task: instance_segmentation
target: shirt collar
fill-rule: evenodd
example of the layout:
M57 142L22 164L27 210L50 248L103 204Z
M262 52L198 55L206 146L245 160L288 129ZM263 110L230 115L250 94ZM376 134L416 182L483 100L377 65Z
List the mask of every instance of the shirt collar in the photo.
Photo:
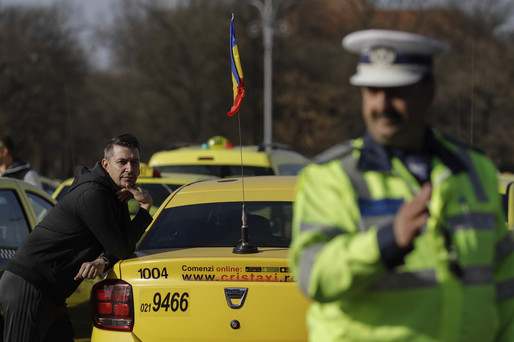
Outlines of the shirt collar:
M373 139L368 131L363 138L364 142L364 146L361 152L360 158L358 162L358 169L362 171L389 171L392 169L391 160L393 154L391 150L381 145ZM465 165L456 154L447 148L436 138L432 129L427 128L426 141L426 146L430 156L436 155L441 159L442 163L448 167L455 174L466 170L467 169Z

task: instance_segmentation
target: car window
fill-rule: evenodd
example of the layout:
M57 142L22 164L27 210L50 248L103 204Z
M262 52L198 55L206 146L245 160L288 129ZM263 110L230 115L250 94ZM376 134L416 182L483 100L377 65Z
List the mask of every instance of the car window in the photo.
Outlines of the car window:
M229 166L225 166L222 170L222 175L219 177L239 177L242 175L242 171L244 172L244 176L257 176L274 175L274 171L270 168L262 167L258 167L244 166L242 170L240 165L231 165Z
M140 247L141 250L150 249L177 248L186 247L234 247L241 238L241 228L242 204L237 202L221 202L217 203L200 204L170 208L163 210L143 240ZM291 239L292 202L246 202L248 217L247 221L250 243L260 247L288 247Z
M53 207L53 204L42 197L35 193L30 192L26 192L28 198L36 215L38 222L42 222L41 221L49 212Z
M159 207L170 194L183 184L137 184L149 193L153 201L153 205Z
M44 191L51 195L54 193L57 188L57 187L48 183L44 182L42 182L42 186Z
M27 218L24 214L19 198L12 190L0 190L0 246L3 247L17 248L30 232L30 225Z
M228 177L234 177L241 176L241 165L168 165L162 166L153 167L162 173L189 173L207 175L212 175L223 178ZM272 169L267 167L244 166L243 171L245 176L252 176L273 175L274 173Z
M168 196L180 186L182 186L178 184L137 184L148 192L152 198L153 202L152 207L149 214L153 215ZM131 216L135 216L139 208L139 203L135 199L131 199L128 203L129 212Z

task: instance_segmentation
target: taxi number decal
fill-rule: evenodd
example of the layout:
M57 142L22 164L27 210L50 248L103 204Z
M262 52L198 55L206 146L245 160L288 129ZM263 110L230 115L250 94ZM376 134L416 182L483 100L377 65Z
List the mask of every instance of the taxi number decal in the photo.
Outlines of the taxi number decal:
M168 273L166 268L165 266L162 270L158 268L142 268L138 270L138 271L140 275L140 279L158 279L161 277L168 278Z
M189 306L189 293L187 292L180 293L176 292L172 294L169 292L161 294L160 292L156 292L153 296L153 303L142 303L140 307L141 312L152 312L168 311L175 312L179 310L182 312L186 312Z

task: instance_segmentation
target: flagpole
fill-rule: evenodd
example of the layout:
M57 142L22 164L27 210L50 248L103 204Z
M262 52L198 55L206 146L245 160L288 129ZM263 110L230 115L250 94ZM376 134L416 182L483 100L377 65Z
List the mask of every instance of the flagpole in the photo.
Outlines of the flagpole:
M258 253L258 247L249 244L249 238L247 220L247 215L245 197L244 181L243 152L240 112L239 111L242 100L245 94L245 86L238 48L235 35L235 27L234 12L232 12L232 17L230 27L230 45L231 65L233 89L234 103L231 109L227 114L228 116L232 116L237 113L238 120L239 140L241 164L242 203L242 215L241 238L241 242L236 245L233 249L233 253L238 254Z

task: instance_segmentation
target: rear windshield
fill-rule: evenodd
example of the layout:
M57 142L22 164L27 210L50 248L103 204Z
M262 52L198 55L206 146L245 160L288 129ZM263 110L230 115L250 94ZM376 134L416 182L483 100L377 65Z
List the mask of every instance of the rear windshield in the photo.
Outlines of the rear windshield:
M242 204L237 202L216 203L200 204L170 208L163 210L142 242L139 250L191 247L233 247L241 240L242 212ZM291 240L292 202L247 202L246 205L248 230L250 243L259 247L288 247Z
M172 165L153 167L163 173L189 173L207 175L211 175L223 178L228 177L237 177L242 175L242 171L244 176L256 176L273 175L274 173L272 169L267 167L245 166L242 169L240 165L200 165Z

